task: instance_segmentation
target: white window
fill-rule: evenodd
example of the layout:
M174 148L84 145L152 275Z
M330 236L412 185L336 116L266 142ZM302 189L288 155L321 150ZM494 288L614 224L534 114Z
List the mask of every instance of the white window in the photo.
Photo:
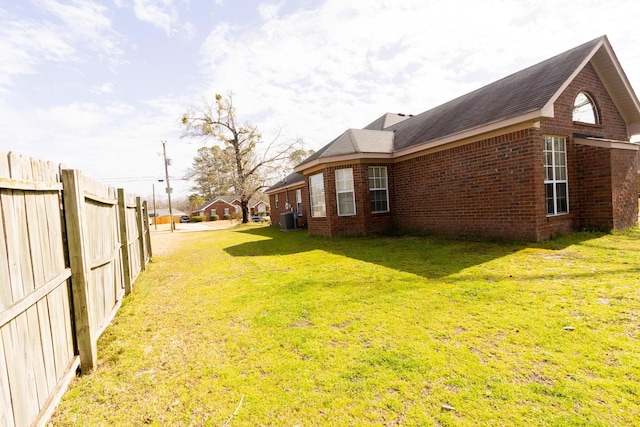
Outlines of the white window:
M224 208L224 215L229 215L230 213L230 212L229 208Z
M597 124L599 123L597 111L595 104L593 100L589 95L584 92L580 92L577 96L574 102L573 111L573 121L591 124Z
M545 179L544 183L545 187L546 211L547 216L551 216L568 213L568 185L567 172L566 149L566 138L555 136L544 136L544 157Z
M295 193L296 197L296 212L299 214L303 213L302 212L302 193L301 189L297 189Z
M325 195L323 174L322 173L310 176L309 181L310 196L311 208L311 217L325 217L326 215Z
M279 201L278 194L276 194L275 197L275 207L278 208L279 208Z
M389 212L388 190L387 167L383 166L373 166L368 168L370 200L371 213Z
M353 177L353 168L347 168L345 169L337 169L335 172L336 188L337 204L338 216L344 216L355 215L355 199Z

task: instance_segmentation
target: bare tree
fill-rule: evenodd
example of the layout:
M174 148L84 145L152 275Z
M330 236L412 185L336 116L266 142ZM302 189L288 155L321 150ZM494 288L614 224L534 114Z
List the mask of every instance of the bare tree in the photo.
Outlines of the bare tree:
M279 135L271 142L258 149L259 144L263 144L262 137L256 126L247 123L239 124L233 102L233 93L228 93L225 97L216 93L214 102L210 102L204 99L200 107L192 107L183 115L182 122L184 127L182 137L202 139L204 143L212 140L221 145L222 150L229 149L232 153L234 168L232 178L233 191L240 197L243 223L249 222L249 215L248 204L252 196L265 187L265 182L272 170L279 170L276 165L280 165L287 161L291 152L299 148L301 144L300 140L284 143L279 142Z

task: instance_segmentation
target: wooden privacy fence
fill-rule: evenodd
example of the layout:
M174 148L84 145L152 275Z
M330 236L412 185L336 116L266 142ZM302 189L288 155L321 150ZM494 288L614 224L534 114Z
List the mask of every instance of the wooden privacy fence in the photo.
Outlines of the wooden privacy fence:
M98 338L112 319L135 280L151 258L150 240L146 202L126 196L122 189L116 190L87 178L80 171L61 168L56 164L0 151L0 426L44 425L78 369L84 374L95 368L97 361L96 343Z

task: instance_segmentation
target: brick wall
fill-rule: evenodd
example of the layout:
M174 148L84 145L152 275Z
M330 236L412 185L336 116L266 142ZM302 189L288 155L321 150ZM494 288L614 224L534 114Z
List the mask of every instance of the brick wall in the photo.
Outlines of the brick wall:
M637 151L614 149L611 153L611 163L613 186L613 208L614 218L613 229L621 230L638 225L638 215L637 180L638 160Z
M572 208L579 212L578 228L593 228L605 230L611 230L614 225L614 213L612 197L611 156L611 150L607 148L602 148L580 145L576 145L577 176L577 183L570 188L570 198L578 200Z
M607 139L622 141L628 140L626 124L592 66L588 63L554 103L554 118L543 122L541 128L542 133L567 137L570 215L548 218L540 224L541 238L547 238L559 232L580 230L584 228L596 228L605 230L627 228L637 222L637 201L633 195L633 169L637 162L637 151L594 147L574 144L574 133L601 137ZM575 97L582 91L589 93L595 102L598 112L599 124L595 125L573 122L572 114Z
M369 206L367 164L329 166L323 170L324 176L327 218L309 218L309 233L324 236L373 234L383 232L393 227L406 232L428 232L481 235L531 240L539 240L588 227L610 228L625 228L636 224L638 211L637 194L640 189L640 183L636 176L638 169L637 151L575 145L574 133L621 141L627 140L627 126L592 66L588 64L554 102L554 118L543 121L539 126L403 160L388 165L391 213L387 214L371 214ZM567 165L569 196L569 214L546 217L542 147L544 135L565 136L567 141ZM334 170L343 167L353 167L357 215L350 217L337 216ZM573 122L573 102L580 91L588 92L596 102L600 122L596 125Z
M309 200L307 186L301 182L300 185L290 187L269 195L271 218L271 225L280 227L280 214L293 211L295 213L296 227L299 228L303 228L307 226L307 214L309 211ZM299 213L296 201L296 190L301 189L302 204L302 208ZM278 207L276 207L276 194L278 197ZM291 208L286 207L288 202Z
M368 167L375 165L386 165L384 164L355 163L344 165L327 167L322 171L324 175L326 214L326 218L309 218L309 232L314 235L329 236L355 236L380 234L388 232L393 226L393 207L390 188L390 211L385 213L371 213L369 191ZM356 215L344 216L338 216L335 177L335 170L344 168L351 168L353 172ZM393 180L393 165L387 165L388 183Z
M229 213L233 219L234 218L239 215L239 216L243 215L240 213L236 213L235 206L220 200L207 207L206 207L204 212L205 220L209 221L212 214L218 215L218 216L221 221L224 217L224 210L225 208L229 209Z
M441 233L472 234L529 239L537 239L535 227L540 197L544 201L543 187L537 177L542 174L541 153L542 144L536 130L523 130L407 160L395 165L395 221L398 228L409 232L424 231Z

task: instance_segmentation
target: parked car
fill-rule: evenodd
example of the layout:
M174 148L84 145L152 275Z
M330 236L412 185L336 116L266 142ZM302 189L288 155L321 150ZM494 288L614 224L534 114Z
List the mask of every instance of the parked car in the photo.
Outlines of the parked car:
M180 217L180 223L189 223L190 221L190 217L186 215L184 215Z

